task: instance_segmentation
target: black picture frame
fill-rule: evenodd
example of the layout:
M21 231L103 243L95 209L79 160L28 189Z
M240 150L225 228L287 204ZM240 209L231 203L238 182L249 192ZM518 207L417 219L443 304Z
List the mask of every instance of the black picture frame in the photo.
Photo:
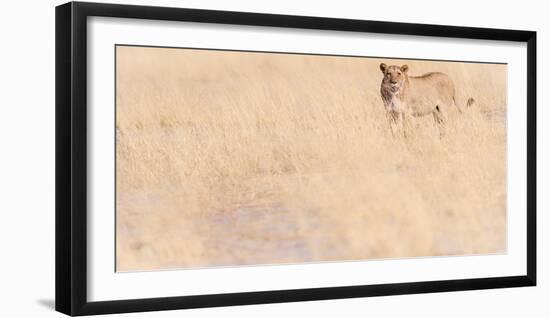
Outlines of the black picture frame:
M440 292L526 286L536 286L536 32L511 30L341 19L177 8L71 2L56 7L56 184L56 287L55 304L56 310L69 315L85 315L256 304L361 297ZM527 274L520 276L449 280L371 285L219 294L89 302L87 298L87 73L87 18L92 16L210 23L376 33L525 42L527 46L527 182Z

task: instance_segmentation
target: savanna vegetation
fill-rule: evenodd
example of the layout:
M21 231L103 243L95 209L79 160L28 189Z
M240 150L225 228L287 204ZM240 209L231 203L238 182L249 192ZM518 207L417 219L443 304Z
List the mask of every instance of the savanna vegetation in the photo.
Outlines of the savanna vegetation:
M272 264L474 254L501 253L506 251L506 88L506 65L402 60L134 47L118 47L116 113L117 271L259 264ZM464 105L470 95L476 99L475 107L462 114L451 112L445 137L441 138L431 116L408 121L406 138L392 136L380 96L380 63L408 64L411 76L433 71L446 72L456 83L457 103Z

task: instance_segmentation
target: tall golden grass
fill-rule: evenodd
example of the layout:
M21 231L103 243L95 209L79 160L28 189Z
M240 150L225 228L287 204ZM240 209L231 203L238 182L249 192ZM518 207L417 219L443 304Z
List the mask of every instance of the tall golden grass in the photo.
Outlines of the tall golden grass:
M116 161L117 185L117 271L257 264L271 264L432 256L501 253L506 250L506 65L283 54L133 47L117 47ZM462 114L451 112L445 137L441 138L431 116L411 120L407 126L407 138L392 137L379 94L381 61L388 64L408 64L412 76L435 70L448 73L456 84L458 104L464 106L468 97L476 98L475 107Z

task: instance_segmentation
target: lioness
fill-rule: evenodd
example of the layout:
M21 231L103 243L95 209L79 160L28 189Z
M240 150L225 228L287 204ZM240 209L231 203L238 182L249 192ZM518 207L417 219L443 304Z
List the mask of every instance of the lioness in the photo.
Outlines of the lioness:
M462 109L455 103L455 91L454 84L450 77L444 73L434 72L429 73L419 76L409 76L408 71L409 69L407 65L398 66L394 65L387 66L385 63L381 63L380 68L384 76L381 85L381 96L390 121L393 134L397 128L404 133L403 126L406 116L422 116L432 114L436 123L439 127L441 136L444 135L444 131L448 110L454 106L462 113ZM469 98L465 107L470 107L474 102L473 98Z

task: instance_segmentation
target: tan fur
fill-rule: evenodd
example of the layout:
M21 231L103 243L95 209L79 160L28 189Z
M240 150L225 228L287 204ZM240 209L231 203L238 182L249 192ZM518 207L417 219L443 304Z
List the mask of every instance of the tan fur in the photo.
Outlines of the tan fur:
M408 76L409 69L407 65L399 66L394 65L388 66L383 63L379 66L384 76L381 85L381 96L389 118L392 124L392 130L396 125L398 129L402 129L404 120L408 116L422 116L432 114L436 123L440 128L441 135L444 134L444 126L447 119L447 114L450 108L455 107L461 112L463 111L455 104L455 89L454 84L450 77L443 73L435 72L429 73L419 76ZM474 103L471 97L466 104L468 108Z

